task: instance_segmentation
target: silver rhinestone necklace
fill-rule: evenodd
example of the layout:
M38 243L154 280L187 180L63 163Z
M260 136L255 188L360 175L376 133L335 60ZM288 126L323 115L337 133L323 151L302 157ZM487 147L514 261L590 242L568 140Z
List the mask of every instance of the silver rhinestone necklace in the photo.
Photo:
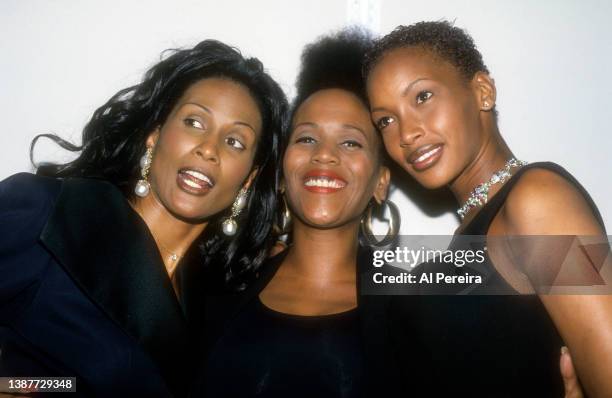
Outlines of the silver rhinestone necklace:
M498 183L503 183L512 176L511 169L524 166L529 162L527 162L511 158L506 163L503 169L501 169L494 173L489 180L480 184L473 189L465 203L456 211L462 221L465 218L466 214L470 212L474 207L482 206L487 203L490 187Z

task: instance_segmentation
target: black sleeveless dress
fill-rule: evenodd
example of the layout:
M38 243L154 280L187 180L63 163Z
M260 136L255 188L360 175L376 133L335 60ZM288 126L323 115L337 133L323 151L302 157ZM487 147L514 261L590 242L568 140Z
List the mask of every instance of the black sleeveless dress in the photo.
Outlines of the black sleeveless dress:
M211 351L206 367L205 397L260 397L264 398L305 397L326 397L351 398L364 397L364 356L357 309L335 314L319 316L304 316L281 313L266 307L257 297L246 305Z
M559 369L559 358L562 339L537 295L516 295L512 288L496 270L486 255L484 263L466 270L442 263L427 263L417 267L416 273L441 271L447 274L468 272L482 277L482 284L466 287L457 295L426 295L394 297L392 303L393 345L397 347L397 354L406 375L411 379L410 396L425 397L563 397L563 384ZM534 168L543 168L557 173L575 185L585 197L598 220L603 224L595 205L586 191L567 171L554 163L534 163L521 168L480 211L461 233L467 235L486 235L490 225L513 187L525 171ZM507 290L508 295L487 295L490 288ZM449 249L457 249L456 238Z

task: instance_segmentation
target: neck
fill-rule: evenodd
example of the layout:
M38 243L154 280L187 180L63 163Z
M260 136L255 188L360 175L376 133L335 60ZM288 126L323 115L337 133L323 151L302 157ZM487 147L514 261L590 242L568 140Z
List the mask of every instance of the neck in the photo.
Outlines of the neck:
M165 266L169 276L172 277L181 258L189 248L196 238L202 233L206 226L206 223L196 224L192 224L179 219L172 215L152 193L143 198L137 198L130 204L142 218L146 224L154 238L164 261ZM172 255L176 255L180 258L175 261L171 260Z
M325 229L318 229L307 225L296 219L293 225L293 243L284 262L297 273L309 280L318 281L322 284L329 284L330 282L355 278L355 270L357 258L359 221L354 221L339 228Z
M457 178L450 183L449 187L459 204L463 204L469 197L473 189L480 184L489 180L494 173L503 168L507 160L513 157L513 155L501 136L496 126L492 126L489 133L477 155L460 174Z

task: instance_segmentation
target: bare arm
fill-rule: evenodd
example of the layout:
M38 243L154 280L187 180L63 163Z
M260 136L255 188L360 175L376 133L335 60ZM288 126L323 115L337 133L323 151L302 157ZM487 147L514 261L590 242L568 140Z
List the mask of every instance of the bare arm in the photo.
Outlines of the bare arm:
M508 198L501 215L504 233L508 235L596 235L603 236L604 232L584 198L573 185L553 172L535 169L526 172ZM560 295L540 294L540 298L572 353L573 360L578 375L586 392L592 397L609 397L612 393L612 296L604 294L590 294L583 289L581 294L566 294ZM545 272L559 273L561 266L566 267L568 260L572 269L570 275L582 275L592 271L589 260L577 245L573 245L562 257L564 263L560 264L557 260L550 262L558 253L554 246L532 245L523 243L510 249L517 262L516 266L531 280L542 275L542 267L550 267ZM601 274L609 291L611 281L606 273L610 268L609 254Z

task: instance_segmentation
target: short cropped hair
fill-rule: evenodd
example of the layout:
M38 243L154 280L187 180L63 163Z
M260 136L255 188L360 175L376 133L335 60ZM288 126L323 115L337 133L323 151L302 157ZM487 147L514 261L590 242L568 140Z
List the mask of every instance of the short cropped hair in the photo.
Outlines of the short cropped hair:
M376 41L366 56L363 72L367 75L372 69L389 51L401 48L412 47L421 48L446 61L453 65L466 80L471 80L477 72L490 73L484 62L481 54L478 50L471 36L465 31L446 21L425 21L406 26L400 25L387 35Z

